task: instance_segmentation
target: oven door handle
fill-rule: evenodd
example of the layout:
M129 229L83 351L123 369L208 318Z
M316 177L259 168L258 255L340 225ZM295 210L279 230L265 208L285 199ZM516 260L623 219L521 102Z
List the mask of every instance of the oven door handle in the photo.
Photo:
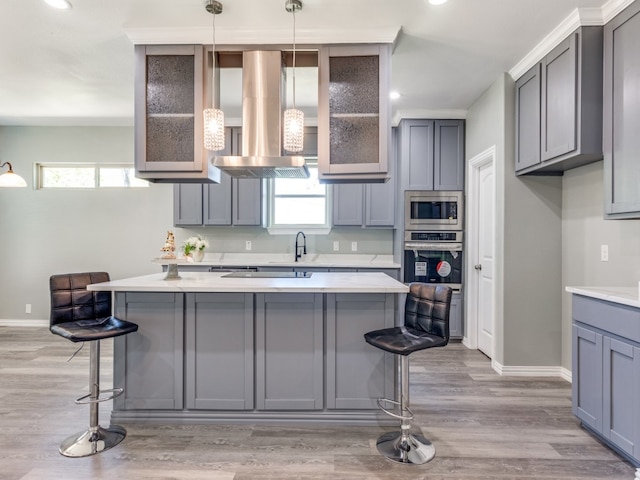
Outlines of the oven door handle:
M424 250L447 251L462 251L462 243L421 243L405 242L405 250Z

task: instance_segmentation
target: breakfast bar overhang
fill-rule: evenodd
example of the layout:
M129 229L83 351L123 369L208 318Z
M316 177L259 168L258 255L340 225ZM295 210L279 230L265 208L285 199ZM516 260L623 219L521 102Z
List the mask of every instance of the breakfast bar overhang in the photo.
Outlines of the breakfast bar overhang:
M186 424L219 423L274 423L390 424L394 421L377 408L377 398L396 398L396 370L394 357L368 345L362 337L367 331L395 326L399 305L409 288L384 273L335 273L313 272L310 277L284 278L250 275L238 278L222 273L181 272L179 279L167 280L162 273L89 285L88 290L115 292L114 313L117 317L138 324L139 330L134 334L114 339L114 387L122 387L126 392L114 400L112 422Z

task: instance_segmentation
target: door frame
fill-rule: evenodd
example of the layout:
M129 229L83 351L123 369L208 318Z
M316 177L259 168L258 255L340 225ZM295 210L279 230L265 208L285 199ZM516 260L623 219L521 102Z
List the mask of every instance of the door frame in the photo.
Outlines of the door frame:
M479 288L478 277L475 273L474 266L478 261L479 254L478 249L478 236L479 214L478 210L479 198L479 191L478 184L480 177L480 169L488 164L492 165L495 179L496 146L493 145L469 160L467 206L466 276L467 282L465 309L466 324L464 330L463 344L469 349L478 349L478 320L476 307L478 300L478 292ZM496 289L494 281L493 297L491 300L493 304L492 333L492 351L495 356L496 339L495 330L496 323L495 312ZM495 221L497 205L496 196L497 188L494 180L493 204ZM496 241L496 234L494 230L494 240L492 248L492 253L495 263ZM494 220L494 229L496 228L496 224ZM494 272L496 271L494 264Z

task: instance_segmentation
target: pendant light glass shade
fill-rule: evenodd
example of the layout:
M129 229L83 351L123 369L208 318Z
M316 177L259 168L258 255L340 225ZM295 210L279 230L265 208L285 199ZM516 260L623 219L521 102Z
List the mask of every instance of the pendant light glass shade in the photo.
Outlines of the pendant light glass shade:
M285 151L295 153L303 151L304 135L304 113L300 110L296 109L295 98L295 67L296 53L295 30L295 13L302 8L302 4L301 0L287 0L285 4L285 9L293 15L293 66L292 70L293 74L293 108L285 110L283 121L283 147Z
M221 3L215 0L208 0L205 6L206 10L213 16L212 59L211 101L212 108L208 108L203 111L204 139L204 148L211 151L219 151L225 149L224 114L222 110L215 108L216 91L215 87L216 67L215 42L215 19L216 15L222 13L223 7Z
M300 152L303 150L304 130L304 113L300 110L293 108L294 109L289 109L284 112L284 130L283 137L284 149L291 152Z
M209 108L204 110L204 145L207 150L216 151L223 150L225 146L224 117L223 111L219 109Z
M12 169L12 165L8 162L4 162L0 167L1 168L7 165L9 167L8 171L3 174L0 174L0 187L26 187L27 185L26 181L20 176L14 173Z

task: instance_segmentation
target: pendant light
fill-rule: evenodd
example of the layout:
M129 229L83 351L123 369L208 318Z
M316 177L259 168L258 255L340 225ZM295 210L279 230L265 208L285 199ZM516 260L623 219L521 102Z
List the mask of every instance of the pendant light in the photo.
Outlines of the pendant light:
M292 71L293 75L293 108L285 110L283 121L283 147L286 151L293 152L300 152L303 150L304 128L304 113L300 110L296 109L295 92L295 74L296 52L295 25L295 12L302 9L302 4L301 0L286 0L285 7L286 11L293 14L293 66Z
M26 187L27 185L24 179L20 176L14 173L12 167L11 163L5 162L0 165L0 169L8 165L8 171L3 174L0 174L0 187Z
M215 46L215 16L223 12L223 6L218 0L207 0L205 4L206 11L212 14L213 22L212 53L211 108L206 108L203 113L204 121L204 143L205 149L212 151L219 151L225 149L224 114L222 110L215 108L216 93L215 84L216 71Z

